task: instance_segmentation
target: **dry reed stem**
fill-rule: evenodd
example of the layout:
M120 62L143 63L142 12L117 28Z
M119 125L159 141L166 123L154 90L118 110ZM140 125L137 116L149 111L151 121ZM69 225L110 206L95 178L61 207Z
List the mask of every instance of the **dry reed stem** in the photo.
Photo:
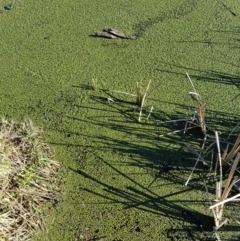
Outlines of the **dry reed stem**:
M138 122L141 122L142 111L144 106L147 99L147 93L149 89L151 81L150 79L147 85L146 89L143 95L142 96L141 89L141 85L137 83L137 98L136 102L138 106L139 104L140 110L139 115Z
M225 186L223 193L221 192L222 188L222 174L220 171L220 182L217 182L216 191L217 203L213 205L210 206L210 209L215 209L216 219L214 215L216 229L219 225L221 221L223 212L224 204L230 201L236 200L240 195L240 194L238 194L230 198L227 198L233 186L237 181L239 178L237 177L233 179L234 175L240 160L240 153L238 153L233 163L226 183ZM217 143L219 143L218 139L217 141L216 139Z
M161 83L156 86L149 94L147 93L149 89L151 81L150 79L149 81L144 92L143 91L142 89L142 85L141 81L136 83L136 94L132 94L127 92L115 90L109 90L109 91L122 94L128 95L134 97L136 97L136 108L140 109L139 112L138 122L141 122L142 112L146 102L148 98L153 92L157 90ZM146 119L148 121L153 110L153 106L152 106L148 115ZM110 101L108 97L108 101L110 104Z
M41 132L38 128L34 127L30 119L22 123L17 123L13 121L9 121L2 119L0 123L0 210L0 240L4 239L9 241L18 240L24 241L29 240L34 230L44 227L41 211L41 205L47 200L59 200L58 188L56 186L59 182L55 176L59 168L59 164L52 159L54 154L47 144L42 143Z
M220 149L220 144L219 140L218 133L219 132L215 131L215 135L217 148L218 152L218 158L217 163L219 163L220 171L220 184L222 188L222 161ZM220 195L221 197L221 192Z
M205 104L203 104L200 102L198 102L198 110L197 117L198 123L205 137L206 135L206 128L205 119L205 115L206 109Z
M228 145L226 148L223 156L222 157L223 165L224 165L232 161L232 160L237 154L240 150L240 134L239 134L236 141L233 146L229 153L227 155Z
M234 182L234 179L231 185L230 184L237 168L240 160L240 153L238 153L233 163L229 174L228 177L225 187L225 188L222 195L221 200L225 199L228 195L233 185L235 184L236 180Z

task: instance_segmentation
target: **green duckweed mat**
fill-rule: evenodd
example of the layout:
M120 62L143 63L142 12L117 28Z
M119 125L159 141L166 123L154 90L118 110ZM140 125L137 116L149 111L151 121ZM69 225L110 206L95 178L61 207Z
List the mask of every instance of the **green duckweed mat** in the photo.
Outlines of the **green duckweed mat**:
M56 206L46 207L44 212L47 230L40 230L32 240L37 241L85 241L96 240L100 241L216 240L206 235L212 230L212 216L202 183L197 174L203 172L200 165L187 187L182 186L188 177L195 162L194 156L183 148L177 141L182 140L179 135L157 139L156 136L180 128L175 123L159 127L156 122L192 116L196 104L188 94L192 89L185 73L189 73L197 91L207 105L206 121L210 128L227 134L240 121L239 64L240 32L239 20L240 7L237 1L199 0L132 1L116 0L112 1L96 0L50 1L12 0L13 10L3 10L7 2L0 0L1 35L0 40L0 115L20 121L27 117L31 118L35 124L43 128L48 142L56 150L56 158L61 164L61 175L64 179L62 198ZM133 113L135 98L123 94L106 91L110 89L134 94L137 80L145 84L151 79L150 91L160 85L147 101L147 106L155 107L147 123L146 119L149 109L144 112L141 124L137 122L138 112ZM122 31L129 35L136 35L138 40L112 40L90 36L106 27L111 27ZM239 226L233 222L219 232L223 240L240 240ZM183 215L183 210L188 210L205 225L201 228ZM97 86L95 91L92 85L93 79ZM114 102L108 103L108 98L112 98Z

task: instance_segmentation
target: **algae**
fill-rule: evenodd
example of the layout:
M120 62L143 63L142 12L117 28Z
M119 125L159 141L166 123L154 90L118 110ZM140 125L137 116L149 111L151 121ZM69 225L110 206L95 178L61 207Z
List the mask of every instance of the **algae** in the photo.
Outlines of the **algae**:
M10 11L1 11L0 16L2 33L0 41L1 70L0 107L0 115L19 120L30 117L36 125L43 127L49 144L55 148L57 160L61 162L61 171L65 178L64 193L60 202L56 207L48 207L46 213L47 231L39 231L33 240L69 241L80 240L202 240L204 234L182 216L181 209L193 210L202 219L207 218L205 230L211 225L211 212L207 210L208 204L203 201L204 189L199 179L195 178L188 187L183 187L193 165L192 155L184 150L175 142L182 138L177 135L159 140L154 138L160 133L168 132L180 126L156 126L157 121L167 120L191 116L195 108L194 103L189 97L188 93L191 89L185 75L186 70L193 80L196 88L206 103L206 122L209 126L226 133L239 122L239 33L239 6L229 0L223 1L237 14L236 18L217 1L188 1L182 0L160 1L102 1L52 1L46 0L38 1L13 1L14 9ZM159 89L148 100L148 104L155 106L149 123L138 124L133 113L135 99L106 91L101 89L114 89L134 93L136 82L151 79L154 87L162 83ZM104 27L112 27L140 37L135 41L99 39L88 36ZM237 226L231 226L233 231L222 233L223 237L239 238ZM92 79L97 79L99 84L98 89L93 90L90 84ZM173 167L168 173L161 173L164 164ZM110 97L115 101L110 104L106 100ZM194 176L202 171L200 167Z

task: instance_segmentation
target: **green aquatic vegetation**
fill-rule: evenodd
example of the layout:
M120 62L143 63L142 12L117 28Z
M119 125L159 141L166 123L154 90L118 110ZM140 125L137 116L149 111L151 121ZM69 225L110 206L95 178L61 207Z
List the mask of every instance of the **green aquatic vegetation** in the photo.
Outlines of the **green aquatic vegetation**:
M175 241L204 239L204 234L188 218L182 215L182 209L189 211L198 220L203 220L203 231L211 233L213 217L208 205L203 200L205 191L197 175L203 171L199 162L187 187L183 186L189 175L196 160L190 152L182 148L180 135L171 135L158 138L154 137L172 130L184 129L185 122L156 126L155 120L168 121L191 115L198 107L195 100L189 100L189 83L186 79L185 72L189 73L197 91L201 94L201 98L207 105L205 121L208 128L227 134L239 121L239 21L217 1L176 0L98 1L41 0L43 1L13 1L14 8L9 12L2 8L8 3L2 2L0 17L2 29L0 51L1 64L0 112L2 116L22 122L26 117L30 117L34 123L44 129L44 140L55 149L55 155L61 166L60 173L64 178L63 195L61 201L55 207L49 206L42 210L47 229L37 231L31 240L52 241L66 241L91 239L108 241L119 240L158 240ZM93 38L90 34L109 26L131 35L138 35L136 41ZM152 80L147 95L161 82L161 88L152 93L145 103L140 125L137 121L139 116L139 107L133 112L136 102L136 82L142 80L142 91L143 95L150 79ZM238 240L239 227L232 224L221 230L221 238L228 240ZM224 0L223 2L238 16L240 7L237 1ZM198 138L202 134L200 128L192 128L196 131L187 131L187 139L191 139L194 134ZM108 92L109 88L135 94L131 96ZM98 86L97 92L92 87L92 79L97 80ZM199 141L194 142L193 148L199 152ZM163 166L172 167L167 173L162 171ZM144 120L149 116L151 106L154 106L148 122ZM31 179L31 174L25 173L26 180ZM208 190L215 193L215 185Z

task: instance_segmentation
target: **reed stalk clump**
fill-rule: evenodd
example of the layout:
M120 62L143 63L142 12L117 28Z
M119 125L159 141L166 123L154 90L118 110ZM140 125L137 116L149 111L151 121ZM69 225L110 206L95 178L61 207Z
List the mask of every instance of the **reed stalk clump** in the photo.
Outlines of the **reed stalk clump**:
M59 190L58 188L59 180L56 174L59 168L59 164L53 160L54 154L48 145L43 142L40 129L33 126L33 122L29 119L21 123L2 119L0 122L0 240L8 241L17 240L25 241L30 238L34 230L40 228L44 228L44 222L41 207L44 202L54 200L56 203L59 199Z

